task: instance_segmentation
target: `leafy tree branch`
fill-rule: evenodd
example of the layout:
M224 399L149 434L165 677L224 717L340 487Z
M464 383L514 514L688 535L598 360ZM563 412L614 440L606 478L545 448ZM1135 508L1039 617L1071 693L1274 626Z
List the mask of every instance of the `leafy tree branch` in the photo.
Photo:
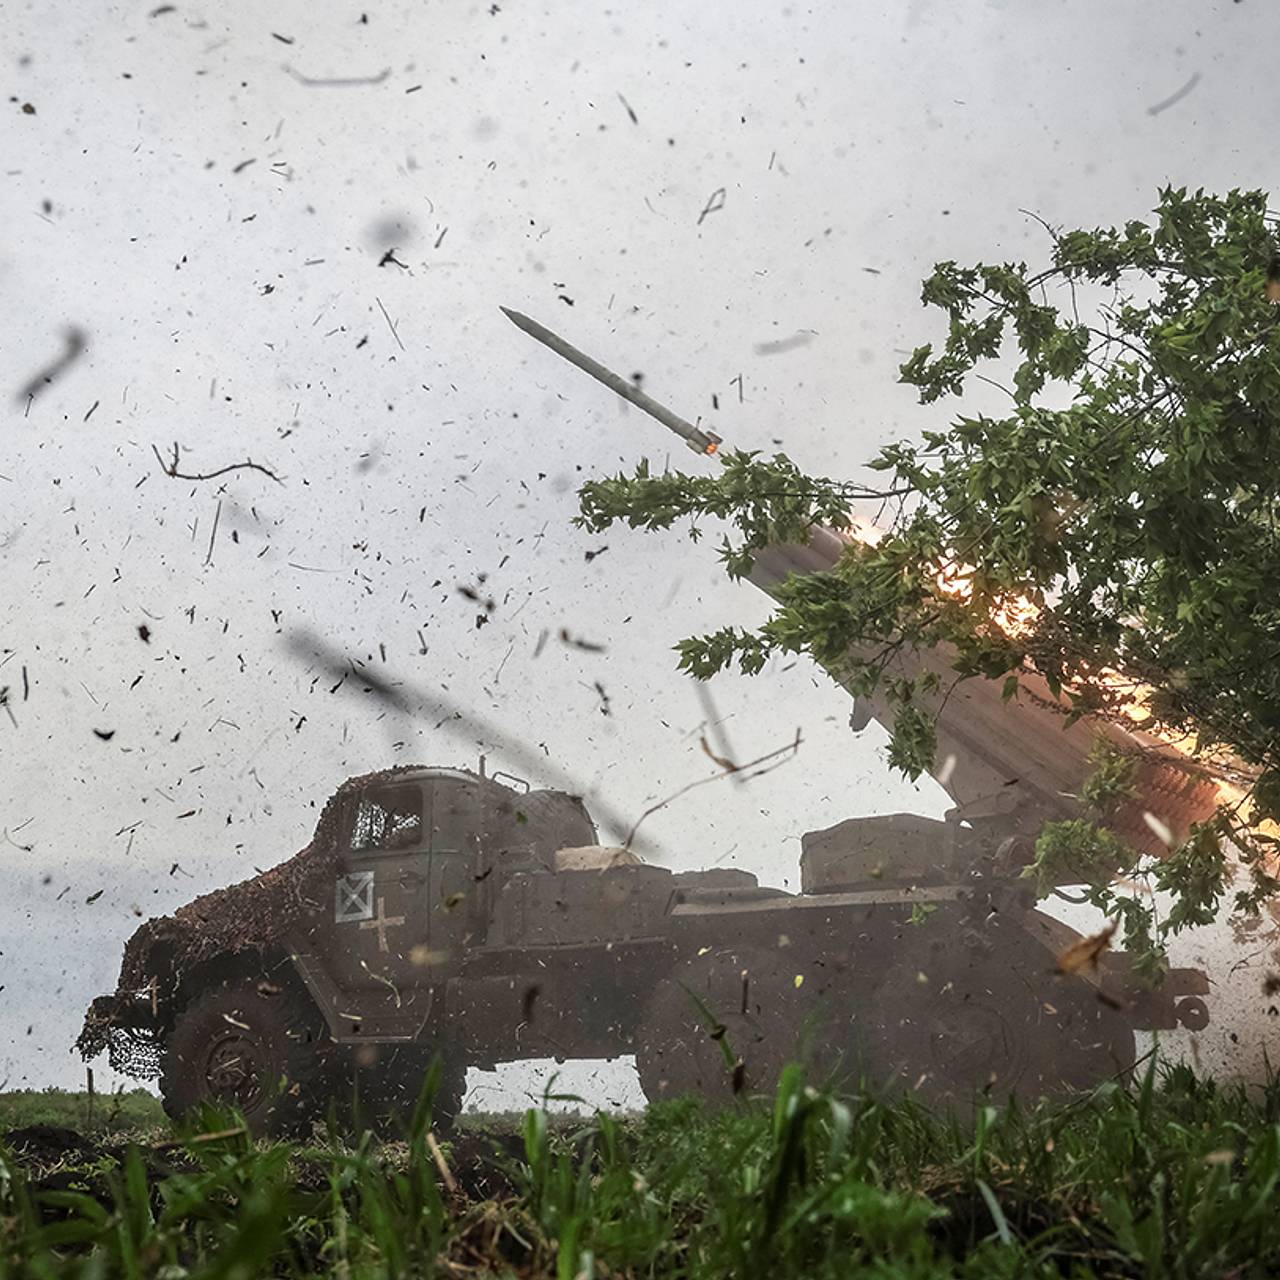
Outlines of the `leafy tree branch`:
M785 456L727 451L710 478L637 471L589 483L581 490L581 525L599 532L618 520L655 531L687 519L695 539L707 518L723 523L720 559L733 577L749 573L755 553L773 544L805 541L814 525L846 529L869 500L889 515L878 541L854 541L830 571L790 579L777 590L778 608L762 626L685 639L678 646L680 667L703 679L731 665L758 673L775 653L808 653L858 695L879 690L893 709L890 760L911 777L932 766L936 742L928 695L937 693L937 674L902 677L894 656L949 645L955 679L1003 679L1006 696L1018 696L1020 674L1034 669L1066 704L1067 716L1132 716L1136 697L1150 731L1191 743L1202 761L1228 753L1249 780L1244 800L1227 804L1152 870L1105 831L1097 797L1085 797L1083 818L1042 831L1037 876L1069 857L1095 870L1093 898L1124 921L1128 941L1157 946L1173 932L1211 918L1228 898L1224 846L1234 842L1249 869L1250 885L1231 900L1232 910L1254 911L1276 891L1274 823L1280 822L1280 533L1280 340L1275 223L1263 191L1233 191L1221 196L1166 187L1150 216L1105 229L1065 230L1048 225L1048 261L1033 271L1024 263L939 263L922 286L922 302L942 319L942 336L917 347L899 370L924 404L969 394L972 379L1009 387L1003 415L967 408L945 430L890 444L867 464L886 477L881 490L806 475ZM1110 877L1140 875L1173 895L1176 905L1165 921L1110 886Z

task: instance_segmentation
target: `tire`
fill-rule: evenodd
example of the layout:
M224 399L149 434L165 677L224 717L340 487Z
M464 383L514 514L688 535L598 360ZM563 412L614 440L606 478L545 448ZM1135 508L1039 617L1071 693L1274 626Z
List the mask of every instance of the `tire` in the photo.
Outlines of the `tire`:
M232 977L196 995L180 1012L166 1042L160 1085L165 1112L175 1120L190 1116L204 1106L233 1106L239 1111L253 1136L284 1137L304 1130L323 1107L326 1077L333 1049L324 1021L308 996L291 983L281 985L263 978Z
M648 1002L636 1036L636 1063L642 1087L649 1102L691 1095L714 1107L729 1105L739 1098L773 1096L781 1073L790 1062L800 1062L811 1082L842 1082L861 1073L861 1029L843 986L822 984L822 970L785 950L730 948L690 964L672 974ZM805 981L796 987L797 966L805 972Z
M1068 1097L1125 1072L1136 1057L1133 1032L1121 1017L1098 1000L1094 989L1082 980L1021 970L1015 956L933 955L927 973L913 961L901 962L889 971L875 996L869 1057L871 1084L894 1094L912 1093L929 1107L966 1110L976 1102L1002 1102L1012 1098L1024 1103Z
M335 1095L343 1119L357 1129L368 1128L382 1137L398 1137L406 1133L436 1053L431 1047L415 1044L390 1045L366 1044L345 1052ZM461 1110L466 1091L466 1064L446 1054L441 1060L440 1073L431 1108L431 1126L440 1132L449 1129Z
M1059 1050L1037 1068L1038 1086L1045 1097L1060 1097L1087 1091L1110 1079L1129 1083L1137 1054L1136 1039L1133 1028L1120 1012L1110 1007L1100 998L1096 989L1083 980L1061 977L1062 987L1056 991L1051 988L1045 999L1058 1009L1056 1017Z

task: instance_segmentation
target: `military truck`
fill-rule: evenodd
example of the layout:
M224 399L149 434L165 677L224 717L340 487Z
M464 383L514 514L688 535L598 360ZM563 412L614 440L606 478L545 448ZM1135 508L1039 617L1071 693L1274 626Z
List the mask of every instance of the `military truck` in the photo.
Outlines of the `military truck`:
M716 1104L770 1090L787 1060L803 1060L815 1077L913 1090L932 1101L963 1103L978 1091L994 1098L1054 1096L1124 1073L1134 1059L1134 1027L1204 1026L1206 982L1198 971L1173 969L1155 991L1136 982L1119 955L1076 973L1059 973L1054 959L1081 936L1036 909L1020 870L1031 850L1001 816L943 821L908 816L851 820L803 837L799 894L765 886L742 870L676 871L642 862L629 850L603 846L580 798L485 772L406 766L349 779L327 801L310 844L284 864L143 925L127 944L117 991L93 1001L77 1046L87 1058L108 1050L113 1068L135 1077L158 1079L166 1110L177 1117L207 1102L233 1103L257 1132L286 1133L354 1095L376 1120L411 1108L431 1058L442 1062L435 1115L446 1122L461 1106L467 1067L532 1058L610 1058L633 1053L649 1099L694 1093Z
M1161 852L1157 830L1180 835L1215 808L1219 780L1177 751L1130 728L1097 720L1064 725L1057 698L1032 671L1021 676L1025 695L1007 702L994 681L966 681L937 708L938 780L956 803L943 821L907 815L853 819L803 837L799 894L768 887L742 871L675 872L601 845L580 798L466 770L411 767L349 779L326 804L310 845L280 867L144 925L128 943L116 992L93 1002L78 1044L88 1058L107 1049L117 1070L159 1080L166 1107L178 1115L207 1100L235 1102L258 1131L284 1131L347 1096L363 1096L376 1117L409 1106L432 1056L443 1064L436 1116L447 1119L462 1101L467 1066L538 1057L603 1058L632 1053L649 1099L694 1092L714 1103L770 1089L784 1063L799 1058L819 1077L913 1091L933 1102L1058 1095L1127 1071L1134 1059L1134 1029L1207 1026L1207 979L1200 970L1171 969L1156 988L1137 980L1124 954L1105 954L1036 906L1030 882L1020 876L1043 822L1074 815L1097 735L1135 756L1135 794L1110 815L1111 828L1140 848ZM535 322L508 310L517 325L677 433L699 454L715 453L719 437L687 422ZM849 532L815 527L802 545L774 545L755 553L752 581L770 593L791 574L830 571L847 548ZM943 648L899 659L945 672L950 658ZM875 697L851 721L855 728L886 711Z

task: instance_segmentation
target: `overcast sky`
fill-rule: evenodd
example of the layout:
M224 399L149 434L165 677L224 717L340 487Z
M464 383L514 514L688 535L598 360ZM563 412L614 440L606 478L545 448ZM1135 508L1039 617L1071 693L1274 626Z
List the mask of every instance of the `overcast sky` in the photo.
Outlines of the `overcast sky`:
M901 357L939 328L919 304L919 282L937 259L1043 258L1045 235L1020 209L1057 223L1095 225L1144 215L1163 185L1268 187L1274 173L1275 15L1259 0L764 4L351 3L32 3L7 6L0 279L8 320L0 354L0 674L12 715L0 712L0 1084L78 1083L83 1068L67 1051L90 997L113 988L123 941L144 917L282 860L307 841L322 801L344 776L399 761L505 768L540 785L574 785L623 823L712 767L697 745L705 710L670 651L682 635L766 617L764 597L721 578L712 544L618 530L594 538L571 526L581 481L635 464L707 465L509 324L499 304L537 317L734 446L785 450L805 468L850 477L885 442L946 422L956 404L920 409L895 377ZM676 867L735 864L794 887L800 833L864 812L943 812L945 796L889 774L878 729L849 733L847 699L803 660L710 687L734 753L749 759L804 733L799 758L754 784L705 786L645 822L649 856ZM329 673L297 635L310 635L403 686L417 713L395 713ZM1210 1060L1261 1040L1255 967L1246 994L1200 1040ZM184 471L205 473L252 457L282 479L243 469L198 484L165 477L156 461L178 444ZM23 389L66 351L72 330L85 350L31 399ZM461 585L495 601L482 626ZM561 643L560 629L607 648L597 653ZM783 355L757 346L799 336Z

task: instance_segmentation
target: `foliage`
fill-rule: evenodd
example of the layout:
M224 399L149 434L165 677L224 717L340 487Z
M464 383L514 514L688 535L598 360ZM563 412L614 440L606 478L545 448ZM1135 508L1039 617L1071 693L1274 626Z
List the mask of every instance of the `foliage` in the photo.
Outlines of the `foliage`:
M15 1090L0 1092L0 1133L38 1123L57 1125L91 1133L117 1133L153 1131L165 1123L159 1098L142 1088L97 1095L91 1105L88 1095L50 1088L43 1090Z
M808 652L857 694L881 688L893 710L891 761L911 777L932 765L935 742L924 700L938 676L889 677L889 662L902 652L948 645L955 679L996 678L1016 697L1019 673L1034 669L1065 702L1070 716L1117 715L1137 690L1149 690L1147 728L1231 753L1256 779L1248 805L1222 810L1156 873L1180 902L1157 936L1210 917L1224 895L1223 841L1236 842L1253 877L1233 907L1251 911L1280 887L1265 868L1280 846L1264 824L1280 820L1280 534L1276 526L1280 473L1280 264L1265 193L1233 191L1222 197L1167 187L1151 217L1114 228L1049 232L1048 265L940 263L923 285L923 302L946 318L945 339L917 347L900 371L925 404L969 391L979 365L996 360L1010 367L1007 411L960 414L949 428L886 447L868 465L890 481L880 492L802 474L787 457L728 452L719 475L696 481L639 471L589 483L582 489L580 523L597 532L617 520L653 529L716 515L731 527L720 553L730 573L740 576L769 541L802 538L809 523L848 527L856 499L874 495L891 517L881 541L854 544L830 572L791 579L778 591L778 610L756 631L731 628L680 643L680 668L704 678L734 663L755 673L776 653ZM1044 857L1118 862L1117 871L1139 873L1137 854L1099 845L1096 810L1085 821L1045 833ZM1149 935L1154 922L1102 885L1094 899ZM1017 625L1000 624L1016 607Z
M379 1147L366 1135L351 1147L333 1138L312 1147L255 1146L235 1131L234 1116L206 1116L213 1140L195 1136L164 1154L133 1144L84 1166L45 1170L30 1156L0 1145L0 1277L337 1276L359 1278L472 1274L542 1278L641 1276L709 1280L729 1275L819 1278L855 1275L933 1280L955 1277L1235 1277L1273 1274L1280 1265L1280 1219L1274 1211L1274 1188L1280 1180L1280 1090L1274 1085L1252 1102L1240 1088L1220 1089L1179 1066L1159 1076L1153 1063L1132 1089L1109 1084L1069 1105L1036 1110L980 1106L965 1123L929 1114L913 1102L834 1094L807 1087L794 1067L784 1075L771 1108L754 1105L710 1116L691 1100L668 1102L630 1119L599 1115L558 1130L535 1108L494 1158L512 1178L495 1200L468 1192L462 1136L439 1151L455 1192L431 1152L420 1112L411 1144Z

